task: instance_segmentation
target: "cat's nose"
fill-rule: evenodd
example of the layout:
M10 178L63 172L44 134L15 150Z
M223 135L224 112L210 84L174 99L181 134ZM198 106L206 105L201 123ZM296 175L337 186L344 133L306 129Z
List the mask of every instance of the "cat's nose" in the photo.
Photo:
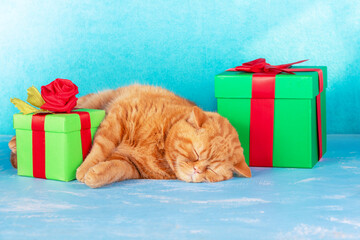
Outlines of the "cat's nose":
M194 168L194 173L200 173L200 170L196 167L194 165L193 170Z

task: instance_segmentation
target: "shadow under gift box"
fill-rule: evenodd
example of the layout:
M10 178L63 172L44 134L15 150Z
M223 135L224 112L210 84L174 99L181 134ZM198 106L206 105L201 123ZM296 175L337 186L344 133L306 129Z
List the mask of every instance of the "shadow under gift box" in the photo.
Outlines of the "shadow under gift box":
M319 80L317 72L295 72L295 75L282 73L276 75L275 82L274 116L273 135L272 162L272 167L283 167L312 168L318 161L318 138L317 115L316 97L319 93ZM217 109L219 114L227 118L237 131L243 148L246 161L250 166L260 166L249 159L250 141L250 121L252 90L252 77L253 73L227 71L215 76L215 96L217 99ZM326 154L326 98L327 76L327 68L323 66L300 66L295 68L315 68L323 70L323 91L320 93L321 103L322 154Z
M91 126L90 124L91 140L92 140L98 127L105 116L105 110L87 109L77 109L70 113L52 114L45 115L44 129L45 135L45 175L46 179L69 181L76 179L76 170L83 162L81 131L88 131L89 128L85 129L81 127L80 116L74 112L89 112ZM18 175L34 177L33 160L33 142L32 119L34 114L14 114L14 127L16 131L17 157Z

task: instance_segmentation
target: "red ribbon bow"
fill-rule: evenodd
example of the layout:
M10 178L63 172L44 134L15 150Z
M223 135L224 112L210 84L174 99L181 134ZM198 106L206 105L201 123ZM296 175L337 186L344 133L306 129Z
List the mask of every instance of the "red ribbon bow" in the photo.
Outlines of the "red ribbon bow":
M258 59L248 62L244 63L240 66L226 70L227 71L240 71L256 73L270 73L277 74L283 72L291 74L295 73L288 68L297 63L298 64L309 60L303 60L292 63L285 64L279 65L272 65L268 64L264 58L258 58Z

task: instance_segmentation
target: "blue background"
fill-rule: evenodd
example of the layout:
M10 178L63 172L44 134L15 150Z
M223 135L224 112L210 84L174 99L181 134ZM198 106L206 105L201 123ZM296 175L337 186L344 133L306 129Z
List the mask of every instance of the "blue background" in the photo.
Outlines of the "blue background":
M360 54L360 1L247 1L184 1L153 0L145 1L20 1L0 1L0 84L2 109L0 113L0 134L13 134L12 123L12 114L17 111L9 100L10 96L26 99L26 89L32 85L39 87L48 83L56 78L65 78L73 80L79 87L81 95L108 88L113 88L136 82L160 85L194 101L207 110L216 110L216 101L214 97L214 75L226 69L262 56L274 65L310 58L308 65L328 65L329 85L327 91L327 101L328 133L360 133L360 70L359 66Z

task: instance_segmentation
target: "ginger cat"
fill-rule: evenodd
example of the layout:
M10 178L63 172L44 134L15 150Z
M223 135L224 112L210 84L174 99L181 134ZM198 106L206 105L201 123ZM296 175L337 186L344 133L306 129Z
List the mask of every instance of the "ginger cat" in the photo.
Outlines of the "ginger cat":
M216 113L203 111L193 103L167 90L157 87L141 85L133 85L113 90L109 90L89 95L79 98L77 108L105 109L107 115L98 129L94 138L92 149L81 166L77 169L76 178L90 187L97 188L111 183L128 179L178 179L188 182L214 182L226 180L232 178L234 172L245 177L251 177L251 172L245 161L242 148L236 131L227 119ZM14 136L9 145L11 151L11 162L16 168L16 140Z

